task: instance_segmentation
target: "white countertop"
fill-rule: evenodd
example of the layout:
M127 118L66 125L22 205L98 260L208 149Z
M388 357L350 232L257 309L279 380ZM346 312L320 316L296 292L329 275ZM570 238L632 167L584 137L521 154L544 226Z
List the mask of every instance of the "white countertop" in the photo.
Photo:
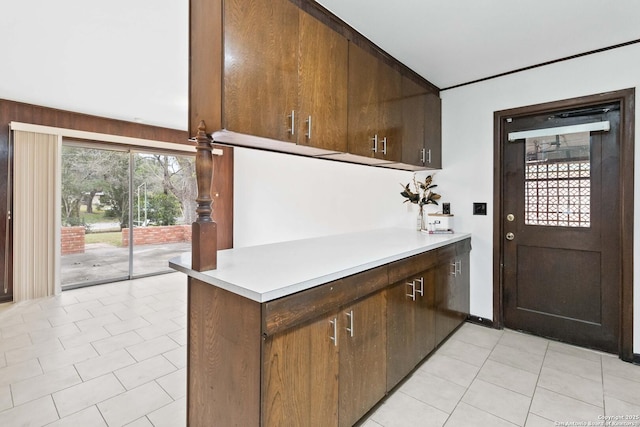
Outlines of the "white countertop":
M169 266L199 280L222 288L261 303L282 297L411 256L434 249L471 237L468 233L443 234L433 235L403 228L389 228L361 232L306 239L219 251L217 258L217 269L200 272L191 269L191 253L170 259Z

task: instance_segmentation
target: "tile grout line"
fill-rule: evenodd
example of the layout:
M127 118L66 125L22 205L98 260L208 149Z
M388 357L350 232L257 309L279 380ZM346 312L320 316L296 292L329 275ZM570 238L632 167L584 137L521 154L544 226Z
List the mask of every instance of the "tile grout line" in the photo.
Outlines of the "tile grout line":
M480 372L485 365L491 354L502 337L504 332L503 330L500 338L495 342L486 358L483 363L478 369L474 377L467 387L465 391L458 401L455 406L451 412L448 416L443 425L445 427L448 422L468 392L470 387L477 378ZM479 408L475 408L485 412L487 412ZM468 405L473 407L473 405ZM474 344L470 343L466 343L469 344ZM455 335L455 333L451 336Z
M549 350L549 343L547 340L547 343L541 364L536 377L536 381L530 401L529 406L525 420L525 427L530 415L532 414L531 410L533 401L536 395L540 378L541 372L543 368L546 357ZM533 414L535 415L544 418L537 414ZM548 420L552 422L554 420Z

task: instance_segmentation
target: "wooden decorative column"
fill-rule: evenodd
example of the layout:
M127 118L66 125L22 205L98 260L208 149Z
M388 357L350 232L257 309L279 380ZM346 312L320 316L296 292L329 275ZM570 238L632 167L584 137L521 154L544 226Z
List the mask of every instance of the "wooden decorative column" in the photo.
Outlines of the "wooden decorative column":
M205 122L201 121L198 127L197 137L196 173L198 192L196 211L198 215L197 220L192 225L192 268L197 271L213 270L217 268L217 225L212 219L212 202L211 193L213 174L212 141L207 135Z

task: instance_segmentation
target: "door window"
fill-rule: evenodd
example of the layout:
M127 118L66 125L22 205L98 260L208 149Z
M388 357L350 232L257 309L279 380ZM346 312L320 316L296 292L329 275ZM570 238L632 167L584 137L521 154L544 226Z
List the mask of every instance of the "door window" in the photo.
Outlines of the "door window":
M527 138L525 142L525 225L569 227L590 227L590 194L591 190L590 173L590 132Z

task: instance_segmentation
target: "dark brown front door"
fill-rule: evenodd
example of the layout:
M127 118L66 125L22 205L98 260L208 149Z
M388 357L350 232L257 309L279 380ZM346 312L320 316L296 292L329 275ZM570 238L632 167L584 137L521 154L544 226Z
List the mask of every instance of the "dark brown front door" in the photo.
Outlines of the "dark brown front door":
M503 207L501 227L503 231L503 310L505 326L574 344L616 353L619 349L620 321L621 269L620 136L620 103L614 103L573 110L552 112L530 116L504 119ZM515 137L510 142L508 134L522 130L557 128L551 135ZM598 122L609 122L609 131L578 131L574 128L559 129L563 127Z

